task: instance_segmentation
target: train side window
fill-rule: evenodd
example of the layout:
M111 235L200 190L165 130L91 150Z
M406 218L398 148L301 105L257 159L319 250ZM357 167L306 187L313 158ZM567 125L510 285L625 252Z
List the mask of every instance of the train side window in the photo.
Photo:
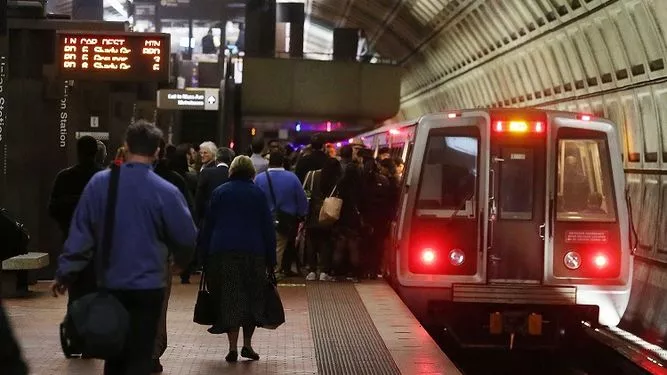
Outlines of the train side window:
M442 135L433 130L429 136L423 162L418 194L417 211L417 216L432 216L448 218L454 216L460 216L475 217L475 196L477 181L479 137L466 135L471 133L470 128L458 129L459 134L453 135L446 134ZM478 128L473 128L476 133ZM453 129L447 129L451 133Z
M500 205L500 218L507 220L532 220L533 216L533 197L534 163L533 150L528 148L502 148L501 153L504 161L501 164L499 187Z
M606 139L602 138L577 139L570 138L558 140L557 196L557 219L565 221L595 221L612 222L616 220L615 203L609 153Z

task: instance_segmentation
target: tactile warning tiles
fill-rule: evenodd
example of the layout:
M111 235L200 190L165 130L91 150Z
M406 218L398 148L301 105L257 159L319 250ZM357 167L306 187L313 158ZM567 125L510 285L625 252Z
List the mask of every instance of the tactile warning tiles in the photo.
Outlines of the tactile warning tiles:
M320 375L373 375L377 374L386 375L400 375L400 372L367 311L360 297L352 283L321 283L317 282L306 285L312 332L317 355L317 364Z

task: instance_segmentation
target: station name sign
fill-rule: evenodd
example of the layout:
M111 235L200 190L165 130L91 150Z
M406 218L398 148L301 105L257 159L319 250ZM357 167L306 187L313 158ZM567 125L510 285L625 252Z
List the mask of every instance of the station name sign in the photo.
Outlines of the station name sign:
M158 109L171 110L201 110L214 111L219 109L219 89L209 88L203 88L200 89L166 90L159 90L157 94L157 105Z
M156 81L169 81L169 63L170 43L169 34L122 32L95 33L87 32L58 32L57 60L60 76L65 79L145 82Z

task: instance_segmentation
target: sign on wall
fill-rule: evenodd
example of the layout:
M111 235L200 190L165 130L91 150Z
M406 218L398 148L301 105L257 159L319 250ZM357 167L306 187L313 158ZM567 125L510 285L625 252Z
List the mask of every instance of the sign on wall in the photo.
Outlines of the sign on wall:
M145 82L146 81L169 81L169 63L170 41L168 34L121 32L103 32L99 33L83 32L59 32L57 39L57 58L59 69L59 74L65 79Z
M205 88L206 89L163 90L159 90L157 94L157 105L158 109L169 110L196 110L217 111L219 108L219 89Z

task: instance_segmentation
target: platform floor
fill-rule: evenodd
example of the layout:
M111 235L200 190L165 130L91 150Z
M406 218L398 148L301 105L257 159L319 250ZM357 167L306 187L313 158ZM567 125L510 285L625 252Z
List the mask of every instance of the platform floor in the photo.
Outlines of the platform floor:
M243 361L233 364L225 363L224 358L228 349L226 337L208 334L205 327L192 323L192 313L197 291L197 279L191 285L182 285L175 279L169 306L168 321L169 345L162 359L166 374L307 374L339 375L383 374L459 374L458 370L440 350L389 286L380 281L358 283L306 283L299 280L279 285L279 289L286 313L286 323L274 331L257 329L252 345L262 358L257 362ZM97 360L65 359L61 352L57 327L65 314L66 298L55 299L47 293L48 283L39 283L32 288L36 293L35 297L24 299L11 299L3 301L30 366L32 375L93 374L101 373L102 362Z

